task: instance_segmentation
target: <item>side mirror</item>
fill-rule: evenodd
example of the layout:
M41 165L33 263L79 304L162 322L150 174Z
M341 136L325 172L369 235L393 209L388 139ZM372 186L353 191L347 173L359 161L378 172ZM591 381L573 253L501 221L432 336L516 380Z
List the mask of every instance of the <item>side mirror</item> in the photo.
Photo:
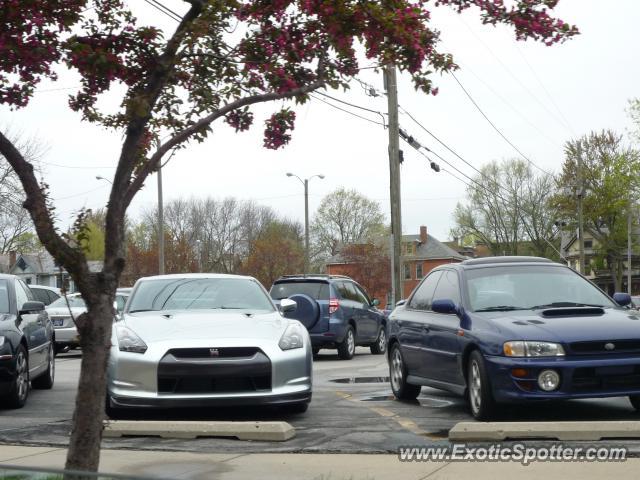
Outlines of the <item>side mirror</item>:
M297 307L297 302L294 301L286 298L281 300L280 305L281 312L283 313L295 311Z
M403 299L396 302L396 307L404 305L406 303L406 299Z
M448 299L439 299L432 302L432 311L438 313L448 314L452 314L457 312L457 308L455 304L452 300Z
M371 303L372 306L377 307L380 303L380 301L379 300L374 298Z
M45 310L45 306L43 302L37 301L26 301L22 306L19 311L19 315L26 314L39 313Z
M613 295L613 299L618 305L623 306L623 307L628 305L631 304L631 297L628 293L618 292Z

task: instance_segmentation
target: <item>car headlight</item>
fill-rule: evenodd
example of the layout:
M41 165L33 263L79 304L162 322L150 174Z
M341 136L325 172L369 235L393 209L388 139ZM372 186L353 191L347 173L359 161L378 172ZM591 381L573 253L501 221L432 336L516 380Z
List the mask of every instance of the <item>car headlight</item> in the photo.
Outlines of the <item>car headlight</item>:
M561 344L549 342L535 341L512 341L504 343L503 347L504 355L512 357L543 357L564 356L565 352Z
M148 347L145 343L134 331L127 327L122 325L118 325L115 327L119 346L119 350L124 352L141 353L145 353Z
M304 344L304 327L297 322L293 323L290 323L283 334L278 344L282 351L287 350L293 349L302 348Z

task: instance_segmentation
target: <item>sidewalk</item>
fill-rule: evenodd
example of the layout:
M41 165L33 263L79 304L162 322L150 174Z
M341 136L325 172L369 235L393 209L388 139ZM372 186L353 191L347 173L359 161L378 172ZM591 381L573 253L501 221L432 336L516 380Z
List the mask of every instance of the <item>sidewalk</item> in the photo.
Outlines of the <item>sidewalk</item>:
M396 480L447 479L470 478L474 480L494 480L498 478L515 478L519 480L565 479L637 478L640 467L640 458L633 458L617 463L535 463L526 467L516 463L443 463L427 462L401 463L395 455L292 454L248 454L242 455L155 451L113 450L102 450L100 472L115 473L170 479L209 480L235 480L239 479L282 480L292 479L355 480L391 479ZM62 469L65 459L66 449L39 447L9 446L0 445L0 464L30 467Z

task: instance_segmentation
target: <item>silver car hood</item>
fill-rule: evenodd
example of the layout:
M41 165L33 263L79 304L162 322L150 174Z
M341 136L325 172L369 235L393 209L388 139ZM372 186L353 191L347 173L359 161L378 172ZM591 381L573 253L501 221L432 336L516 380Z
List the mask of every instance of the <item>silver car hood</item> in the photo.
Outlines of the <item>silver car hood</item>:
M241 339L245 341L249 339L279 341L290 320L283 318L278 311L248 315L244 313L232 312L221 310L186 311L142 312L126 314L120 323L130 328L147 343L171 341L201 341L205 339Z
M52 308L46 307L45 309L47 313L51 316L70 316L69 309L68 307L56 307ZM71 312L75 318L81 314L86 312L86 308L82 307L71 307Z

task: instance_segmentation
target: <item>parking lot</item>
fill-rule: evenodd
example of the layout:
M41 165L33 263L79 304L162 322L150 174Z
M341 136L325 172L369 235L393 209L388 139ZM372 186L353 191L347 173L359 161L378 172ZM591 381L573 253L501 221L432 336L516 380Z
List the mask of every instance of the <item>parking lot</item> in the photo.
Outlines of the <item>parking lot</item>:
M184 411L139 412L134 418L155 419L263 420L286 420L296 428L296 437L284 443L246 442L231 439L209 438L186 440L135 437L103 440L105 448L119 448L205 452L288 452L395 453L398 446L446 443L449 429L460 421L471 420L466 404L461 398L425 387L416 403L402 403L393 399L388 385L386 357L370 354L368 349L360 348L352 361L339 361L334 351L323 350L314 363L314 392L312 404L306 414L296 415L273 409L204 409ZM81 358L79 351L57 357L57 378L53 391L32 391L28 404L21 410L0 410L0 443L64 446L68 443L75 393ZM624 397L605 400L591 400L551 403L505 408L502 420L633 420L638 418ZM640 450L640 442L624 442L634 450Z

